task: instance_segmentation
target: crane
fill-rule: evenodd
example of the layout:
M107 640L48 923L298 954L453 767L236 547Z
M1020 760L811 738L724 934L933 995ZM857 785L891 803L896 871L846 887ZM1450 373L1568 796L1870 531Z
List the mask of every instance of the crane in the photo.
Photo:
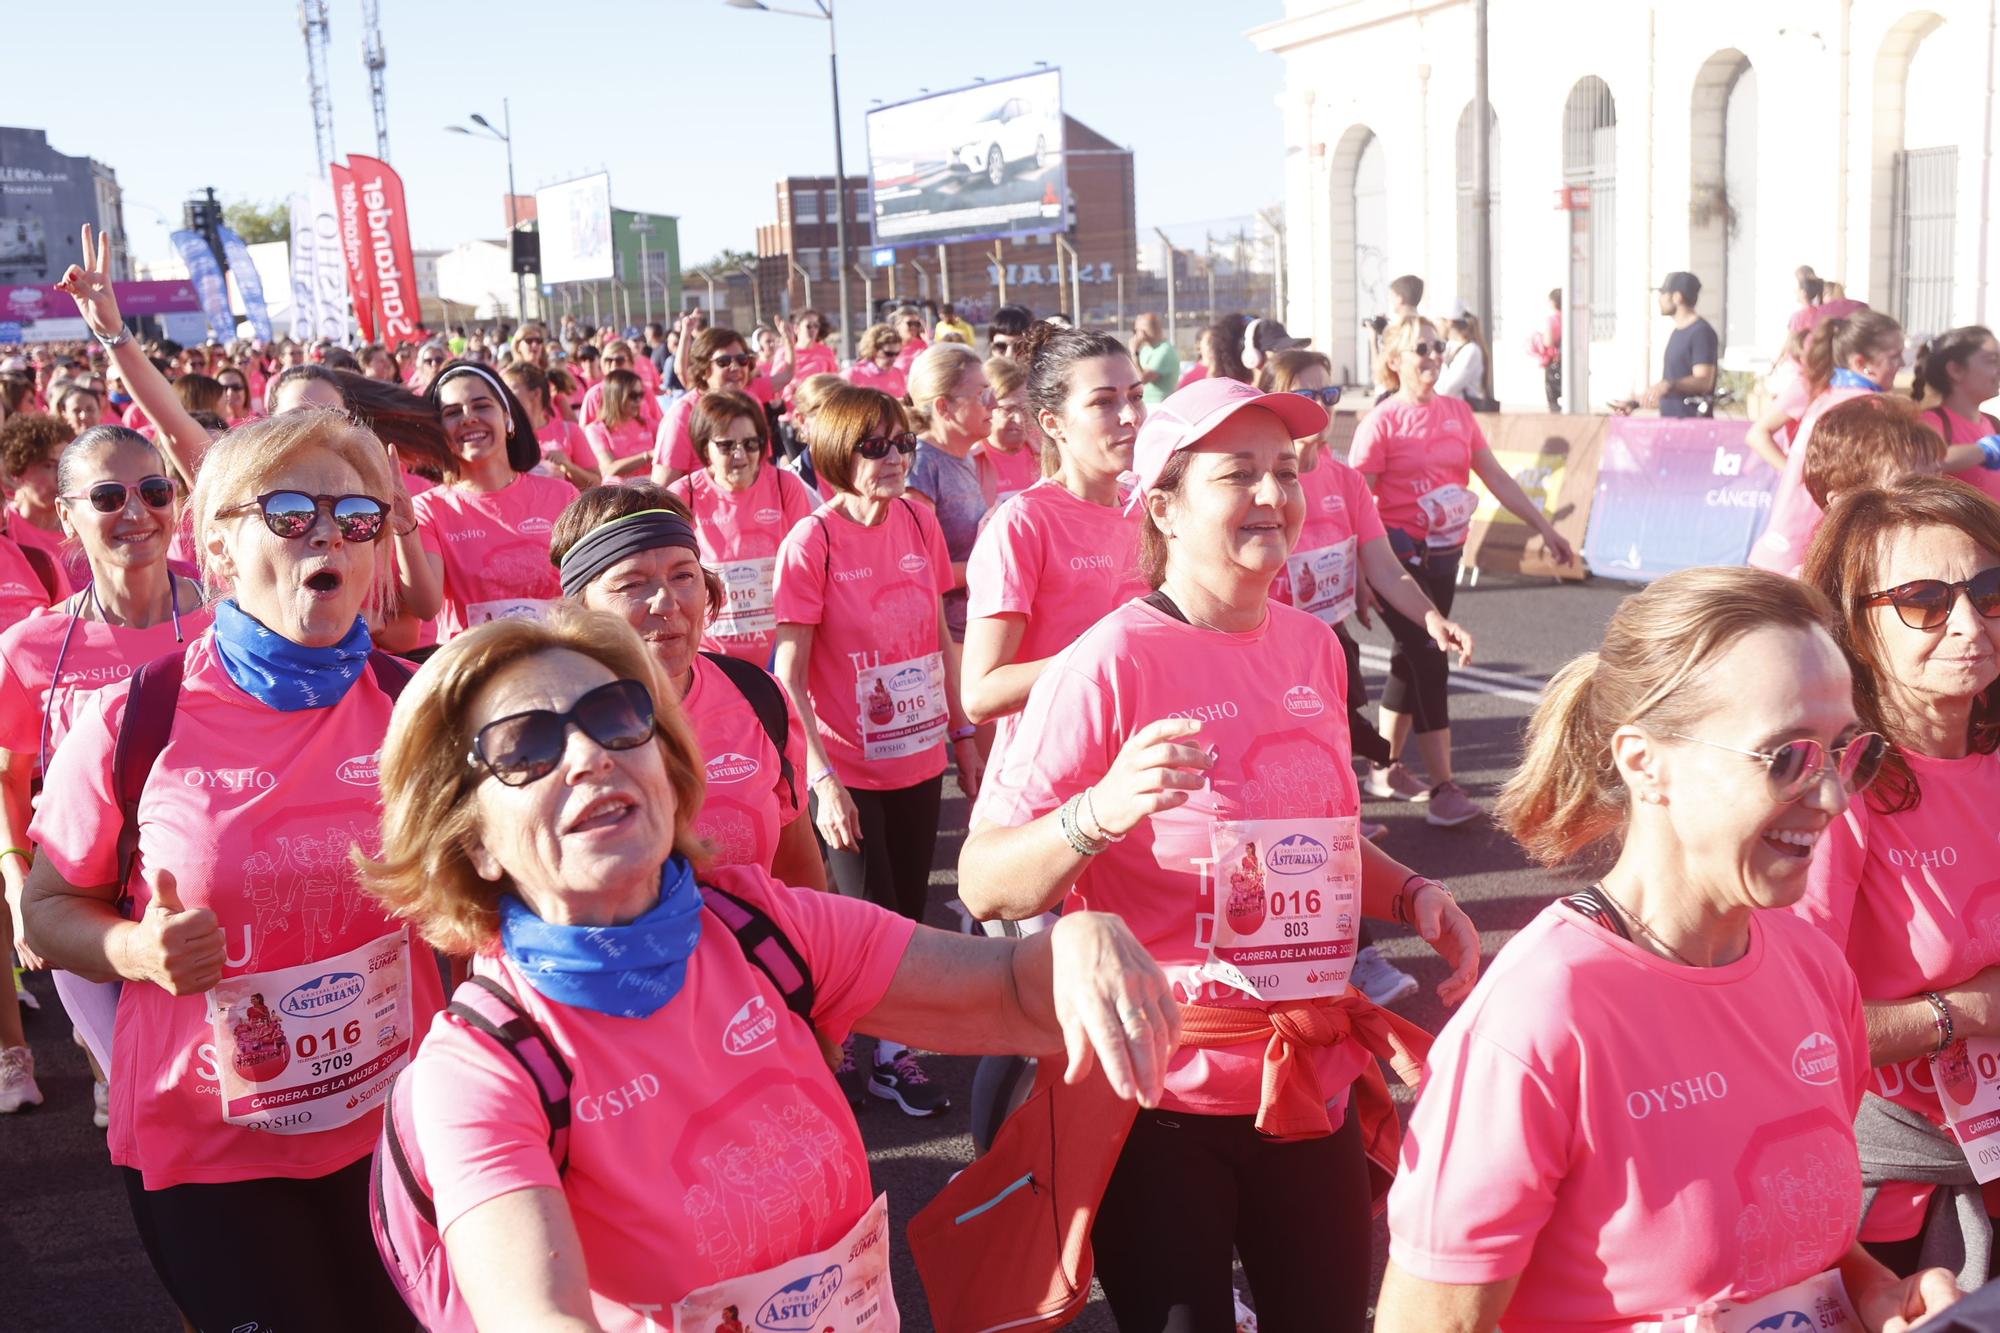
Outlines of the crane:
M370 92L376 138L377 156L386 162L389 158L389 146L385 80L386 54L379 26L379 0L360 0L364 32L362 48L365 66L369 72Z
M335 149L328 66L329 30L327 0L300 0L299 15L307 51L309 93L312 106L319 172L324 178L335 155Z

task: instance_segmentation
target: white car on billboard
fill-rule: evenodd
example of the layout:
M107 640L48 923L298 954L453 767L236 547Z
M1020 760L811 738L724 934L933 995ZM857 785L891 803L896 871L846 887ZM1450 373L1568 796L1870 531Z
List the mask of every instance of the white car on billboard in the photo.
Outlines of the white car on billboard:
M997 187L1005 181L1009 169L1028 162L1038 169L1046 164L1049 154L1058 147L1054 124L1029 97L1011 97L973 124L973 135L954 149L949 160L953 170L984 178L989 185Z

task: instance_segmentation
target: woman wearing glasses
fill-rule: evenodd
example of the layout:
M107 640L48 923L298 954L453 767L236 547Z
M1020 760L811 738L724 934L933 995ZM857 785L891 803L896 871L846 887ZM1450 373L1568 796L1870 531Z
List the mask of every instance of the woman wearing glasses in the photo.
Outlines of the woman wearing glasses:
M668 489L688 506L698 535L701 561L720 575L726 592L723 606L707 625L701 646L763 667L770 662L775 631L774 596L778 548L792 528L814 510L818 502L799 476L774 464L770 445L768 416L754 400L739 390L705 395L690 422L694 448L703 465Z
M689 422L703 395L728 390L747 391L755 374L755 357L736 330L710 326L693 337L692 347L681 355L680 370L691 390L676 401L659 427L654 444L652 479L658 484L670 486L702 465L694 453Z
M596 407L599 416L584 428L600 477L607 482L641 478L651 462L655 426L646 421L644 407L651 399L637 373L620 366L609 371L602 383L592 387L590 393L598 396L595 403L586 398L586 413Z
M811 376L819 374L837 374L839 369L837 352L826 340L831 331L824 315L817 310L808 309L799 313L794 341L793 373L790 381L782 389L788 405L798 386Z
M374 651L362 609L385 592L380 543L391 528L392 463L380 439L334 413L294 412L232 432L208 453L193 499L208 583L229 589L209 630L138 676L89 697L51 760L30 835L38 846L25 912L29 946L50 964L91 980L120 980L108 1139L143 1243L171 1298L195 1328L410 1328L410 1318L376 1264L367 1217L369 1166L383 1093L442 1002L437 968L404 927L361 893L350 857L377 850L377 766L395 691L408 671ZM131 765L156 752L130 814L119 798Z
M584 392L579 412L579 422L587 428L607 416L604 400L611 377L620 370L639 380L639 392L628 397L650 439L665 417L654 393L648 390L644 377L635 367L645 359L637 354L631 343L617 338L603 347L599 363L603 378Z
M897 309L887 323L901 341L901 348L894 363L896 369L908 377L915 360L930 346L925 336L926 326L922 312L916 307L907 305Z
M988 511L1042 480L1043 472L1039 430L1035 428L1027 395L1027 375L1023 364L1009 357L996 355L986 360L982 368L993 402L984 437L971 449Z
M1469 487L1474 471L1499 504L1538 533L1557 564L1573 563L1573 548L1494 456L1466 401L1435 392L1445 345L1431 322L1409 316L1389 326L1383 333L1377 375L1392 391L1364 417L1357 430L1348 461L1369 483L1393 553L1441 614L1450 615L1464 543L1480 500ZM1428 802L1426 823L1446 827L1464 824L1483 813L1453 778L1448 690L1449 659L1422 621L1412 619L1390 604L1381 613L1395 640L1379 726L1398 762L1373 768L1366 787L1370 797ZM1422 781L1399 760L1412 733L1428 777Z
M957 648L945 626L942 598L953 582L949 553L933 511L904 494L916 443L900 404L882 393L849 385L832 391L815 416L811 445L815 471L836 494L791 529L778 552L774 613L778 628L774 665L804 723L813 814L840 892L872 901L916 922L925 918L947 752L955 759L966 790L977 790L981 764L974 731L959 707ZM938 1114L950 1105L907 1048L887 1039L878 1044L868 1090L917 1117Z
M907 397L907 381L903 368L897 364L904 344L900 336L890 324L876 324L868 327L862 334L858 345L856 358L848 373L849 383L878 390L900 401Z
M1961 1223L1986 1216L1973 1167L1944 1126L1989 1095L1991 1060L2000 1050L2000 880L1996 880L1991 829L2000 793L2000 687L2000 504L1956 480L1914 476L1886 489L1859 491L1834 501L1808 553L1804 574L1836 607L1835 634L1856 677L1856 702L1863 721L1891 741L1880 779L1820 840L1800 914L1821 927L1846 954L1861 986L1873 1073L1856 1128L1863 1146L1863 1183L1876 1190L1860 1234L1898 1272L1910 1272L1941 1237L1962 1249ZM1959 1273L1967 1290L1987 1280L1990 1268Z
M215 376L223 388L224 398L221 414L232 428L254 418L255 412L251 386L247 372L238 368L227 368Z
M1827 627L1829 607L1810 586L1755 569L1697 568L1666 576L1620 604L1599 651L1575 659L1553 679L1530 724L1524 763L1501 797L1500 819L1547 866L1586 864L1597 851L1616 859L1600 881L1547 907L1500 951L1479 987L1435 1041L1389 1204L1391 1259L1376 1311L1380 1333L1483 1333L1494 1328L1901 1329L1957 1299L1943 1269L1901 1280L1856 1243L1864 1187L1852 1120L1869 1078L1869 1034L1853 972L1825 937L1781 910L1806 894L1815 844L1835 835L1880 767L1886 744L1856 715L1854 681Z

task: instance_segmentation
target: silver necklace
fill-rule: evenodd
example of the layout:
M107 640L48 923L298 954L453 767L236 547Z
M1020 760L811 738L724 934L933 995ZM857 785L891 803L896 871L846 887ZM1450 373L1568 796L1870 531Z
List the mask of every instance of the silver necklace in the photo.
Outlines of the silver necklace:
M1634 924L1647 936L1668 952L1673 958L1690 967L1700 966L1676 949L1655 931L1639 916L1611 894L1599 883L1596 888L1613 907L1623 916Z

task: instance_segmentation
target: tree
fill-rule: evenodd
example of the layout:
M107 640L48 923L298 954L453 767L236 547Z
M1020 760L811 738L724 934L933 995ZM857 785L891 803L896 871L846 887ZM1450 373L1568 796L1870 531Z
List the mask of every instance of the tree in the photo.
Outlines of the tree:
M224 219L226 224L240 235L246 244L254 244L289 240L289 206L283 201L263 205L251 200L243 200L224 204Z
M687 268L687 272L713 274L719 276L726 273L734 273L746 264L754 268L757 262L757 256L750 252L725 248L707 262Z

